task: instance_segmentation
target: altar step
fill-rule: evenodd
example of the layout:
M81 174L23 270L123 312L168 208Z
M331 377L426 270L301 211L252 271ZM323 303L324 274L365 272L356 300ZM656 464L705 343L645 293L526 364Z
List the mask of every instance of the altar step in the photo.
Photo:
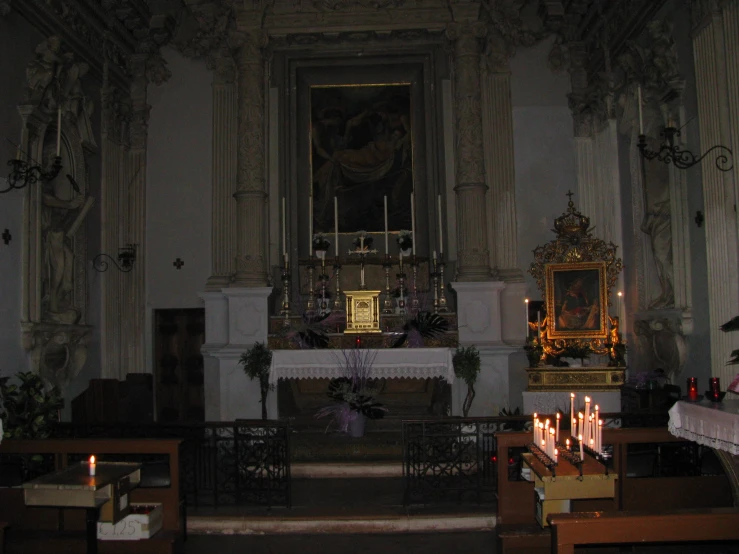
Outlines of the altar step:
M248 507L188 508L188 533L197 534L247 535L254 534L357 534L491 531L496 527L495 505L462 504L452 503L432 507L418 506L403 507L403 480L399 477L381 476L382 472L391 471L389 464L355 464L341 471L335 464L313 464L311 471L298 464L292 468L310 478L293 476L293 507ZM357 474L363 470L371 473L360 478L352 477L349 473Z

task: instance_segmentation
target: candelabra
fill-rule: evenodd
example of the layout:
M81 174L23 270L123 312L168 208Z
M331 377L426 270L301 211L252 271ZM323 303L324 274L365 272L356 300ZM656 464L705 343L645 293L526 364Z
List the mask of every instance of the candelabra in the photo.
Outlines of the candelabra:
M128 244L120 248L116 259L106 253L102 253L95 256L93 260L93 269L99 272L106 272L109 268L110 263L121 272L126 273L132 271L136 258L137 244ZM109 261L104 260L107 258Z
M446 264L441 257L438 263L439 273L439 298L438 302L439 304L438 313L448 313L449 311L447 300L445 292L444 270Z
M415 254L412 259L411 268L412 266L412 276L413 280L412 285L412 289L411 310L413 314L417 314L419 310L419 302L417 292L417 286L418 264Z
M439 296L438 292L439 276L436 258L433 261L433 270L431 274L433 285L433 308L434 314L438 314L440 306L439 305Z
M390 256L386 254L385 261L383 264L385 275L385 286L386 292L385 297L382 314L392 314L393 310L391 297L390 282L390 270L392 266L391 260Z
M319 315L324 315L328 313L327 289L329 280L329 277L326 272L325 263L325 257L321 257L321 273L319 277L321 285L321 296L319 310Z
M55 156L52 165L49 169L45 170L39 165L32 165L28 162L20 159L14 159L7 162L11 169L7 179L8 187L4 189L0 189L0 193L6 193L12 190L21 189L29 185L33 185L39 181L47 182L53 180L59 173L62 167L61 156Z
M291 279L287 262L284 267L281 268L281 277L283 285L283 296L280 313L284 318L284 326L290 326L290 320L291 311L290 302L290 285Z
M405 293L405 282L406 276L403 270L402 258L400 264L400 272L396 276L398 284L399 294L398 306L398 310L400 314L406 314Z
M343 311L343 303L341 299L341 295L340 274L341 269L340 258L336 255L333 267L335 271L335 280L336 288L335 297L333 305L333 310L338 312L339 311Z
M675 138L681 136L680 130L672 126L667 126L659 135L667 141L663 143L658 151L652 151L647 149L646 138L644 134L639 134L637 146L642 156L648 160L656 159L666 164L672 163L676 168L683 169L687 169L701 162L707 155L715 150L722 153L716 157L715 164L718 169L723 172L729 172L733 167L733 160L729 159L734 156L732 150L722 145L716 145L707 150L704 154L698 156L687 150L681 149L679 144L675 144Z
M308 297L306 309L306 315L312 316L315 312L314 275L314 268L315 270L314 259L312 255L311 255L307 266L308 270Z

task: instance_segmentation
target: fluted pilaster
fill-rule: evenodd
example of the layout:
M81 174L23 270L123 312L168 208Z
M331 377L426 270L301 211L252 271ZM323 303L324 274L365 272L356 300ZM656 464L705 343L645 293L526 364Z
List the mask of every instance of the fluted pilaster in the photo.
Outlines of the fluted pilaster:
M717 169L712 160L707 160L702 164L704 205L705 211L709 301L709 327L711 335L712 375L722 377L726 383L735 376L735 368L725 365L736 345L736 335L721 332L718 327L735 316L739 305L739 277L737 273L737 223L734 209L736 176L731 173L723 173ZM731 6L724 14L714 13L711 21L696 33L693 43L699 118L700 140L703 151L716 144L729 145L732 135L736 137L738 122L734 120L732 129L730 119L732 103L736 111L736 97L739 93L736 80L737 70L737 37L724 34L726 29L736 29L737 21L735 6Z
M213 133L212 156L212 215L211 248L212 253L211 274L206 284L206 290L219 290L228 285L234 272L234 264L236 256L236 202L233 196L235 190L237 170L237 133L238 97L235 76L236 71L232 57L226 53L221 53L218 57L211 59L211 65L214 71L213 87L213 118L212 125Z
M482 81L482 121L485 171L487 185L490 191L488 198L488 209L492 217L493 224L488 230L488 242L491 247L491 261L500 278L507 282L523 282L523 274L518 267L517 254L517 234L512 109L509 71L484 74Z
M486 198L487 187L485 183L480 86L480 57L481 39L485 36L486 28L482 23L464 24L452 23L447 28L447 35L454 43L456 147L456 175L458 250L457 281L488 281L491 276L487 229L490 224L487 219Z
M236 199L236 273L232 287L264 287L268 282L266 258L267 238L265 222L266 198L264 162L264 90L262 49L264 38L260 31L243 34L241 44L236 55L238 74L238 129L237 152L237 189L234 195Z

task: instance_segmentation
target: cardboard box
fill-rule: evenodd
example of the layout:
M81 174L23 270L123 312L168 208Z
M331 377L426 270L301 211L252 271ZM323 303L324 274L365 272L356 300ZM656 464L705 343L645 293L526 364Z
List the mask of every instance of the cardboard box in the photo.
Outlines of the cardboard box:
M163 521L163 511L162 504L158 503L141 504L133 503L130 506L132 512L116 524L104 522L99 522L97 535L99 540L138 540L151 538L157 532L161 529ZM153 508L147 513L134 513L140 508L147 507Z

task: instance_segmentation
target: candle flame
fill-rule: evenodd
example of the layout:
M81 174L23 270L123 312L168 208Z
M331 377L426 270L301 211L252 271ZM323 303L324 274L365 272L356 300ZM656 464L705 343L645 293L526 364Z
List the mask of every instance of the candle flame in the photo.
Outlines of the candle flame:
M557 412L556 417L557 420L560 420L561 417L559 412Z
M96 459L94 455L91 455L89 461L90 464L94 464L96 463Z
M585 397L585 402L588 403L591 401L591 398L588 396Z
M549 432L550 430L550 435L554 435L555 433L555 429L552 427L550 427Z
M623 294L620 290L617 294L617 296L621 297Z
M567 438L565 443L568 448L570 445L570 440L568 439Z
M529 302L529 298L525 298L524 302L528 304Z

